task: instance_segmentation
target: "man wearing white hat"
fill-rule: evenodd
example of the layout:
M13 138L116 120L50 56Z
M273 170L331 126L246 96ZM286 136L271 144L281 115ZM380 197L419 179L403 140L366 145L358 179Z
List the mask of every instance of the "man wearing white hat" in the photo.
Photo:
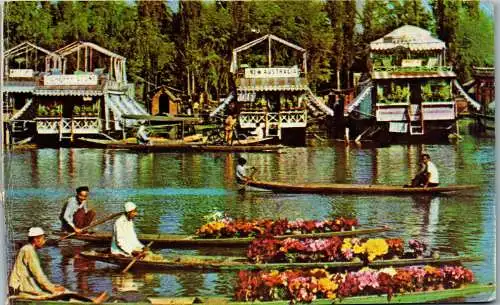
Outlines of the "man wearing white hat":
M136 206L133 202L126 202L124 206L125 214L119 217L115 222L113 229L113 233L111 247L111 253L126 256L135 256L140 255L143 251L145 247L138 239L136 234L134 225L133 220L138 214Z
M28 236L29 243L23 246L20 250L16 258L9 280L9 289L11 295L17 295L25 297L44 295L48 295L65 292L65 288L59 285L55 285L49 281L42 269L40 263L36 250L42 248L45 243L45 238L44 231L38 227L33 227L29 229Z

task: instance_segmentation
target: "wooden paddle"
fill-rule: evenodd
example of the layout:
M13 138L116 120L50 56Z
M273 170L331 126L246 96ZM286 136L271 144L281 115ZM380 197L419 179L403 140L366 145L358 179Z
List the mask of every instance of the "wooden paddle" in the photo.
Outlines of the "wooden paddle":
M93 223L88 226L81 229L82 232L89 229L108 221L119 216L123 214L123 212L119 212L108 216L109 217L104 218ZM65 236L59 238L57 241L61 241L77 234L76 232L73 232Z
M142 253L134 258L125 268L126 269L123 269L122 273L126 273L135 263L142 254L144 254L144 251L143 249L143 253ZM151 242L147 244L145 248L149 248L154 242L155 241L151 241Z

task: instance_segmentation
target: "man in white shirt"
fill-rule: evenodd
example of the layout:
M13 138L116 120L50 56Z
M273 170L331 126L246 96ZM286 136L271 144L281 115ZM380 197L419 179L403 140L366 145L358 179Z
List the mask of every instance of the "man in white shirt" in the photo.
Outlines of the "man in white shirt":
M113 229L113 233L111 247L111 253L117 255L121 255L129 257L141 255L146 250L144 245L139 241L136 234L133 220L138 214L136 206L133 202L126 202L124 206L125 210L125 214L119 217L115 222Z
M430 155L425 153L421 155L421 162L422 166L420 170L412 181L412 187L435 187L439 185L439 174L436 166L431 160Z
M260 139L259 140L264 138L264 123L260 123L253 132L251 132L255 137L256 139Z
M247 160L241 157L238 160L238 164L236 168L236 177L238 184L244 184L249 180L253 179L253 176L256 170L255 166L251 168L252 172L249 176L247 173L247 168L246 166Z

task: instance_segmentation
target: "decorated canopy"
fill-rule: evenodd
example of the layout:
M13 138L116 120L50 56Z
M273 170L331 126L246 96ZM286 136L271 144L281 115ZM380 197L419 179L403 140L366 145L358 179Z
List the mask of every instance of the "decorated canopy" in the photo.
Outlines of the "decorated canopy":
M410 25L405 25L370 43L370 51L382 51L394 49L400 47L406 48L412 51L444 50L446 47L444 42L432 36L430 32L418 27Z

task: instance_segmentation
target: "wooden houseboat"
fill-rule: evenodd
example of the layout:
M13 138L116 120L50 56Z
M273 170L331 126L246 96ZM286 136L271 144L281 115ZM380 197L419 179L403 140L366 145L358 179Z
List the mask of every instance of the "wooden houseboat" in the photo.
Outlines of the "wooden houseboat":
M127 83L125 58L90 42L75 42L56 51L52 52L26 42L5 52L6 72L3 93L8 105L5 116L13 141L25 137L35 137L38 141L55 143L80 136L121 133L122 129L134 122L122 120L121 116L125 114L149 114L134 99L134 86Z
M370 43L370 80L365 83L356 99L346 108L345 115L350 115L354 113L361 114L361 118L371 121L370 127L359 134L358 138L371 136L393 140L402 139L445 138L456 131L457 110L452 89L456 81L456 75L446 61L446 47L444 42L432 36L429 31L410 25L405 25Z
M235 93L230 94L215 110L210 113L211 117L222 114L223 110L229 108L227 112L237 116L240 130L249 132L254 130L260 125L264 130L264 137L274 137L285 143L304 143L307 124L309 115L318 115L333 116L333 111L314 95L308 85L307 76L307 59L306 50L298 46L273 35L268 34L233 50L231 70L235 79L236 87ZM302 62L294 65L282 65L285 61L279 62L279 66L273 66L273 42L281 44L300 54ZM267 64L259 65L240 53L262 43L267 43Z
M472 114L476 117L482 130L489 134L494 135L495 131L495 67L473 67L473 78L471 91L474 98L481 106L481 110Z

